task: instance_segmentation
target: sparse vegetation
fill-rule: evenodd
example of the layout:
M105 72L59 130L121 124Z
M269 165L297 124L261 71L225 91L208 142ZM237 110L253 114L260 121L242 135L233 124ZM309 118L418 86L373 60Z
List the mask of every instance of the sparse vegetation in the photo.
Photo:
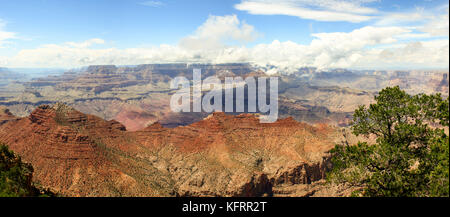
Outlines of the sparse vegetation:
M355 111L352 126L353 134L358 135L376 135L377 139L375 144L364 143L360 142L356 145L338 145L331 151L333 155L332 159L333 169L328 175L328 181L336 183L347 183L359 189L352 194L358 196L449 196L449 138L444 129L449 126L449 99L443 99L440 94L429 95L423 94L412 96L403 91L398 86L385 88L375 97L376 103L367 107L361 106Z
M62 103L56 103L54 107L55 111L55 119L54 117L55 122L61 125L68 126L69 126L69 123L67 119L67 113L72 109L66 105Z
M0 144L0 197L26 197L33 196L31 197L42 196L54 196L54 194L49 191L42 191L35 187L32 182L33 167L29 164L22 162L21 158L11 151L10 151L6 145Z

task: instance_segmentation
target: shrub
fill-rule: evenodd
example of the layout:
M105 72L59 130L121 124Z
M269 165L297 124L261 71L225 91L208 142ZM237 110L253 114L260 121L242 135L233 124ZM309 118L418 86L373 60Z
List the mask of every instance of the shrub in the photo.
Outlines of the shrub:
M33 167L29 164L22 162L21 157L9 150L7 146L0 144L0 197L14 197L37 196L52 196L54 194L47 190L42 192L33 185L32 181Z

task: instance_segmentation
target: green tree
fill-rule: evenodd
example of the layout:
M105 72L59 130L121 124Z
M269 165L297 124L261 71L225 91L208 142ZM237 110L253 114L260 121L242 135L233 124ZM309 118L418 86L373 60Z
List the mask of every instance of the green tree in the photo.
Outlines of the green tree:
M11 151L10 151L6 145L0 144L0 197L14 197L37 196L54 196L51 192L47 190L42 192L33 185L32 182L33 167L29 164L22 162L21 158Z
M449 196L449 138L443 128L449 126L449 109L448 105L449 99L444 100L440 94L427 95L423 94L412 96L403 91L398 86L383 89L375 99L376 103L368 107L362 106L355 110L352 126L353 134L358 135L377 135L376 143L372 145L360 142L355 146L338 145L331 151L332 157L333 169L328 175L329 181L340 183L348 183L361 189L356 195L371 196Z

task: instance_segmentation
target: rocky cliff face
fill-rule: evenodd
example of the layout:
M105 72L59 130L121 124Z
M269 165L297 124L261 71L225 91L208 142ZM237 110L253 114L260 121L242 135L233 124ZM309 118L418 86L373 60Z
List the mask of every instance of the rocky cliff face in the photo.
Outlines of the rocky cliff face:
M115 121L106 121L95 116L84 114L62 104L51 106L40 106L27 117L9 121L0 126L0 140L23 157L25 161L32 163L35 169L34 181L59 193L70 196L271 196L277 188L288 186L292 187L308 185L322 179L329 165L326 152L333 146L338 131L324 125L316 127L301 123L289 118L270 124L261 124L255 115L243 114L235 116L219 113L215 113L200 121L190 125L171 129L156 123L136 132L126 131L123 125Z

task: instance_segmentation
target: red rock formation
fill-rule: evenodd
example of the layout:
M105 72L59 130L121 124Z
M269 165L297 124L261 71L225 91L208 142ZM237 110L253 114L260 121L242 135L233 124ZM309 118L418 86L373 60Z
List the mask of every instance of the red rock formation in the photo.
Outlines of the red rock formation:
M125 131L125 127L116 121L105 121L95 116L83 114L62 104L51 106L41 106L31 113L29 117L10 121L0 126L0 139L34 166L35 170L34 180L44 186L64 195L77 196L247 196L273 195L272 188L282 185L308 184L323 178L327 165L325 152L333 146L334 129L324 125L317 128L296 121L291 118L280 120L272 124L261 124L255 115L243 114L235 116L215 113L201 121L190 125L171 129L162 127L158 122L140 131Z

